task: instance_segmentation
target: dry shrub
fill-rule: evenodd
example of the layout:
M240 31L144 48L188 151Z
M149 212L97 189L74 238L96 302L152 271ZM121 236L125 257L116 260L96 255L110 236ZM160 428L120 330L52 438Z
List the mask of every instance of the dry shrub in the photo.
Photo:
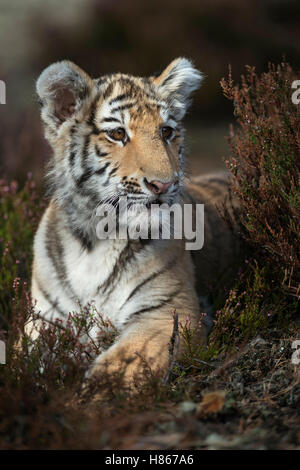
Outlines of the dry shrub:
M139 393L134 398L124 384L122 378L122 370L113 376L104 374L84 389L85 375L95 358L114 341L117 332L111 323L102 317L91 304L84 307L78 305L78 312L71 313L64 328L58 321L54 323L42 322L39 336L34 342L23 332L24 326L31 316L35 316L34 309L26 283L14 282L15 295L11 302L12 314L7 334L0 332L0 338L6 342L6 364L0 366L0 449L50 449L69 448L84 449L109 447L118 448L128 442L126 434L133 440L137 439L138 431L151 426L155 419L153 414L146 412L154 407L156 402L167 397L170 389L162 386L160 378L146 369L147 382L139 384ZM90 338L90 332L95 326L100 331L96 339ZM141 425L135 426L139 419ZM17 341L21 333L21 341ZM133 420L132 415L138 415Z
M3 179L0 180L0 261L1 265L0 276L0 328L7 329L12 317L12 302L16 295L20 294L20 289L24 282L29 282L31 271L33 237L41 215L46 203L36 186L30 174L22 188L16 181L9 182Z
M200 359L218 357L220 353L240 347L257 334L266 334L275 323L281 329L288 328L297 311L300 292L300 250L299 233L300 211L300 181L299 177L300 157L300 107L292 103L292 83L299 77L285 61L277 66L269 64L268 71L258 76L254 67L246 66L246 75L242 75L240 84L234 84L230 68L227 80L221 79L221 85L225 97L232 101L237 124L231 131L228 139L232 154L226 163L232 177L231 182L232 190L240 202L240 211L234 214L236 221L228 212L224 215L231 227L237 220L241 236L245 242L245 262L241 262L239 273L225 301L217 306L217 314L214 328L210 336L208 352L200 354Z
M249 244L256 249L264 262L271 265L273 272L284 284L289 293L299 297L300 267L300 241L299 237L300 207L300 106L292 103L292 82L300 75L293 71L289 63L283 62L279 65L269 64L268 71L258 76L254 67L246 66L246 75L241 76L241 84L234 84L230 68L228 79L222 79L221 84L225 96L232 101L238 126L235 130L231 129L229 140L232 156L226 163L233 177L232 188L240 199L243 211L240 219L244 237Z

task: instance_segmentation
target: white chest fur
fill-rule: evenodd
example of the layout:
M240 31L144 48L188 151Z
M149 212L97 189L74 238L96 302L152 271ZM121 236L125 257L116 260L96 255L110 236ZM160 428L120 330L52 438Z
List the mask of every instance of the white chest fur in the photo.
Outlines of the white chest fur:
M165 264L162 252L166 253L161 241L154 241L150 244L125 240L98 240L95 246L90 250L86 249L74 235L59 222L52 233L50 253L48 247L47 234L49 234L46 216L40 225L35 242L35 274L33 278L32 289L33 298L37 300L37 309L44 318L54 319L57 317L63 320L68 314L79 310L78 300L82 306L93 303L97 311L105 317L110 319L117 328L121 328L133 314L150 307L157 305L166 294L164 287L159 281L153 290L153 279L151 289L138 288L153 277L153 273L161 271Z
M71 286L78 299L84 305L88 303L93 302L97 310L105 317L107 317L118 327L122 326L132 312L138 310L139 304L133 304L129 311L126 303L127 299L139 280L136 275L136 270L138 270L139 258L133 260L126 269L119 265L122 252L126 250L128 240L100 240L92 251L84 250L80 244L75 239L64 239L64 262L66 270L66 275ZM107 284L109 279L113 285Z

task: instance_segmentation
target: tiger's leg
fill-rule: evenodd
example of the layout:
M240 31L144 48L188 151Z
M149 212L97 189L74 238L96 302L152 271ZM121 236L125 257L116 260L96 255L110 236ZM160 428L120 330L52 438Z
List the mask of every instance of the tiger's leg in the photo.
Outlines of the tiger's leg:
M121 335L118 341L105 352L98 356L88 374L88 378L97 378L106 380L109 376L116 376L121 377L124 384L132 386L141 382L145 376L145 367L155 374L162 375L167 370L169 361L169 347L174 325L172 311L169 307L168 309L145 313L126 328ZM178 322L184 324L185 320L191 321L191 326L195 327L197 323L197 316L194 311L183 308L184 313L180 314L178 308ZM199 330L198 342L205 344L206 338L206 328L203 324ZM183 347L182 341L179 338L179 357Z

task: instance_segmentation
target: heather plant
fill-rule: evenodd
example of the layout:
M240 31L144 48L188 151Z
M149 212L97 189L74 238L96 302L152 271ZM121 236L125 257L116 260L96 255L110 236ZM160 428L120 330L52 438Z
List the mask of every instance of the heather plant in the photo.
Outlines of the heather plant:
M0 327L8 327L12 311L12 300L16 294L16 289L19 294L22 285L30 280L30 275L32 259L32 250L33 236L42 212L45 207L45 201L36 187L35 183L30 174L27 180L23 187L19 189L17 181L8 182L5 180L0 180L0 216L1 220L0 229L0 258L1 262L0 281Z
M229 293L224 304L216 313L215 326L211 334L209 341L210 346L209 350L213 357L215 353L220 354L238 348L241 344L245 344L256 335L267 334L270 327L275 325L283 330L289 327L290 322L296 313L298 304L297 299L291 298L282 287L276 283L271 266L267 265L261 266L256 259L252 259L236 281Z
M261 255L261 260L272 267L273 277L277 277L277 286L281 283L288 293L299 298L300 290L300 172L300 107L292 103L292 82L299 77L299 73L294 72L288 63L284 62L278 65L270 64L267 72L257 76L254 67L246 66L246 75L242 76L240 85L234 84L230 68L228 79L222 79L221 84L225 97L232 101L238 125L231 129L229 140L232 156L225 162L232 175L232 188L241 201L242 209L240 220L244 238Z
M300 107L292 102L292 83L299 77L285 61L277 66L269 63L268 72L257 75L254 67L246 66L246 75L241 76L241 84L234 84L230 67L227 80L221 79L221 85L225 97L232 101L237 122L232 128L228 139L232 155L225 162L231 174L231 190L240 202L240 210L232 215L223 208L222 215L231 227L238 225L238 231L244 242L244 254L247 259L241 262L237 278L232 280L231 290L225 296L216 299L215 305L216 315L212 332L206 349L192 347L192 338L196 331L186 326L181 330L185 346L184 368L189 370L206 369L210 364L206 363L238 348L258 334L267 334L269 329L275 325L282 329L288 328L298 310L300 293L300 144Z
M225 97L232 100L237 123L231 130L228 140L231 148L231 155L226 164L232 176L231 189L240 201L240 211L234 215L239 225L239 232L246 243L245 250L249 259L240 268L239 275L224 304L219 306L213 331L210 337L208 350L204 354L208 357L214 357L222 352L230 350L254 336L267 331L274 322L281 327L286 327L297 311L300 293L300 242L299 238L300 206L300 109L292 101L292 83L299 75L294 72L288 63L283 62L277 66L270 64L266 73L257 76L254 67L246 66L246 75L241 76L241 84L234 84L230 67L228 79L222 79L221 84ZM232 215L223 213L229 224L233 224Z

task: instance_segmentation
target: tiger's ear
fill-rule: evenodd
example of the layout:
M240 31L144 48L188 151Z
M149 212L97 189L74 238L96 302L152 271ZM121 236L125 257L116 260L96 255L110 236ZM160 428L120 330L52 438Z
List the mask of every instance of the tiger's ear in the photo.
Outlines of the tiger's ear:
M49 66L42 72L37 81L36 86L36 90L42 106L42 118L49 125L57 127L80 110L85 100L89 95L93 86L93 80L82 70L72 62L65 60L66 61L57 62Z
M169 64L169 65L158 77L152 78L153 83L157 86L160 95L169 105L173 113L178 119L182 119L190 103L190 96L192 92L199 88L203 77L202 73L196 69L188 59L184 58L177 58Z

